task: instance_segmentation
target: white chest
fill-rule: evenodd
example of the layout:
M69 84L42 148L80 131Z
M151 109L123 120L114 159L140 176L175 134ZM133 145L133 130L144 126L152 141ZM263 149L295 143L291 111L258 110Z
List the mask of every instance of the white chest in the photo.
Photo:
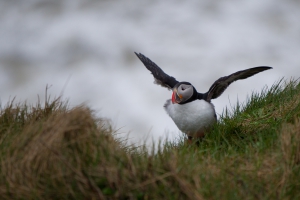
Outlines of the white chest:
M172 104L170 100L168 100L165 105L165 109L169 115L173 120L179 129L183 132L188 134L189 133L194 133L200 130L204 130L206 128L212 125L216 120L214 106L210 103L209 103L204 100L196 100L183 105L177 104Z

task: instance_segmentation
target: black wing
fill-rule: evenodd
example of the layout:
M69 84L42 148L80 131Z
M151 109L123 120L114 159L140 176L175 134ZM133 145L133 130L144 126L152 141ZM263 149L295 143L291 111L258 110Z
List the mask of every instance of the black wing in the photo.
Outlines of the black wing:
M167 75L164 71L148 58L145 56L143 54L134 52L141 61L146 67L153 75L155 79L155 83L168 88L168 89L172 89L178 82L174 77Z
M242 79L245 79L263 71L270 69L272 69L272 67L264 66L259 66L261 67L256 67L240 71L234 73L228 76L222 77L215 81L211 87L210 88L208 92L204 94L204 99L208 101L209 101L212 99L214 99L220 96L232 82Z

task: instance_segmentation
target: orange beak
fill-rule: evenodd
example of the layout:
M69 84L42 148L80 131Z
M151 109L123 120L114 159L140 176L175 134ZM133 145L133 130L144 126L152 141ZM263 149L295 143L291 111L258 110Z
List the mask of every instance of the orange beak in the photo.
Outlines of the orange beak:
M173 89L172 98L172 102L173 104L178 103L179 103L176 99L176 94L181 100L183 96L182 95L178 95L177 90L178 89Z

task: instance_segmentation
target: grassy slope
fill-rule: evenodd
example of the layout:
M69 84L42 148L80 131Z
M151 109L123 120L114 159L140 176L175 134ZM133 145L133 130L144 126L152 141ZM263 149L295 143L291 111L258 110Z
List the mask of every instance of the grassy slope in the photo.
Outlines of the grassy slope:
M112 137L113 131L105 120L96 118L91 110L83 106L70 109L58 100L49 101L43 106L39 104L32 107L24 105L12 106L12 103L1 109L0 118L0 193L1 199L300 199L300 86L297 82L293 81L287 84L276 84L268 90L263 91L259 94L253 94L247 103L243 106L237 106L231 114L225 114L201 143L199 147L187 145L183 140L178 143L165 143L162 148L156 154L147 152L146 148L142 147L138 150L124 146Z

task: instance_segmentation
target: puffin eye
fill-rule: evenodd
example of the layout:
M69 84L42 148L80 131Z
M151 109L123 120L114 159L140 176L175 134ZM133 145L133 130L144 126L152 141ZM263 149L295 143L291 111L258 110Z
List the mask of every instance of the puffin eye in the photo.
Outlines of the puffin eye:
M181 85L181 90L184 91L187 87L185 85Z

